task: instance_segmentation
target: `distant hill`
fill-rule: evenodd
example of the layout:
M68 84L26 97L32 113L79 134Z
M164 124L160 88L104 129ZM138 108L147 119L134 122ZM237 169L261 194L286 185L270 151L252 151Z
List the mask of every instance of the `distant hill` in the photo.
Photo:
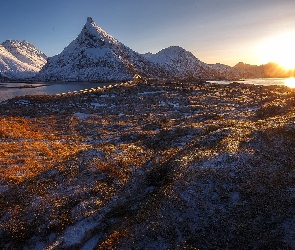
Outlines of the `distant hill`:
M168 72L171 78L184 79L205 79L216 78L217 72L215 68L201 61L194 56L191 52L187 51L181 47L177 46L171 46L164 49L155 54L149 53L144 54L143 56L150 61L164 68Z
M9 79L13 80L16 79L22 79L31 78L37 74L41 69L47 60L47 56L42 52L36 48L33 44L28 43L27 41L8 40L1 44L0 45L0 75L1 75L0 79L1 81Z
M266 64L260 65L254 65L246 64L242 62L237 63L233 68L239 71L243 78L276 78L274 77L281 78L293 77L295 76L294 72L295 72L294 70L286 70L282 68L279 64L272 62Z

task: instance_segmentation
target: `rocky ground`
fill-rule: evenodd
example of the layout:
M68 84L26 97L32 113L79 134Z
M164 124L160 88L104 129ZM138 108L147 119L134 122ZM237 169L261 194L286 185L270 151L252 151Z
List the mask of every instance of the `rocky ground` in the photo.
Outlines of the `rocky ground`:
M267 87L241 84L218 85L209 83L143 82L138 81L115 85L110 87L54 96L34 96L18 97L0 104L0 249L215 249L295 249L295 168L294 164L295 134L295 90L286 87L272 86Z

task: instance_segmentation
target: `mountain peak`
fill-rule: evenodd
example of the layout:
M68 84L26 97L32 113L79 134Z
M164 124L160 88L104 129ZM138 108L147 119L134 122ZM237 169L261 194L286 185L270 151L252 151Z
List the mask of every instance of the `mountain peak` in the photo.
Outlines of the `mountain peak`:
M86 23L77 39L79 46L87 45L88 48L96 48L104 46L108 44L116 43L117 41L94 22L94 20L90 17L88 17Z
M87 23L94 23L93 19L91 17L87 17Z
M85 29L87 30L94 34L101 33L101 32L106 33L102 28L97 25L91 17L89 17L88 16L87 21L84 27L84 31Z
M135 74L146 75L153 77L161 73L158 66L156 69L153 64L134 51L129 48L110 35L95 23L91 17L88 17L86 23L77 38L70 43L60 54L50 58L39 75L41 79L52 80L64 80L87 81L91 80L102 81L124 80L131 79Z
M94 20L90 17L88 17L87 20L86 25L85 23L84 29L91 30L96 30L95 34L98 30L102 29L94 22Z

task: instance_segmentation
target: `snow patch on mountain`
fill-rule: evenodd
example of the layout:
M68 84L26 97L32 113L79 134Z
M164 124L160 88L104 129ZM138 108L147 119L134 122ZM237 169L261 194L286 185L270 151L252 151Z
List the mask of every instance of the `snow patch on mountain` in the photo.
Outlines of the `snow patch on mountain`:
M136 74L140 74L150 76L157 76L158 74L156 67L142 56L129 48L110 35L97 25L95 23L89 16L87 21L78 37L67 46L59 55L49 58L47 63L41 71L38 77L44 80L86 81L92 80L95 81L111 81L131 79Z
M226 65L218 64L207 64L201 61L190 52L179 46L171 46L162 50L155 54L149 53L142 55L129 48L110 35L95 23L92 18L88 17L86 23L77 38L70 43L60 54L49 58L33 45L25 41L9 40L0 45L0 81L23 79L50 81L99 81L103 82L112 81L120 81L129 80L138 74L147 77L172 79L191 80L204 79L208 80L229 79L236 79L241 77L241 70Z
M47 60L47 56L39 50L33 45L25 41L21 42L16 40L8 40L1 44L0 45L0 70L1 80L9 78L10 79L23 79L30 78L36 75L41 69Z
M171 46L164 49L155 54L149 53L142 55L148 60L159 65L169 72L169 74L171 77L183 79L188 79L207 78L211 76L214 70L205 63L196 58L191 52L187 51L181 47L177 46Z
M22 42L15 40L6 40L2 45L13 55L20 61L27 64L35 67L40 70L44 65L47 61L47 57L44 53L39 50L32 44L26 41L22 41Z

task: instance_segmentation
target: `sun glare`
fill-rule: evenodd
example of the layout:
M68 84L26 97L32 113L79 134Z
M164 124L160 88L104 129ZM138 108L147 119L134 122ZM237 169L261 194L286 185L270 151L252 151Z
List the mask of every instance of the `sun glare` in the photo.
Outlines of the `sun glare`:
M281 65L284 69L288 70L293 69L295 68L295 31L287 33L285 33L275 37L269 39L263 43L260 49L261 59L266 63L271 62L275 62Z
M294 88L295 88L295 78L288 78L285 80L285 84L287 87Z

